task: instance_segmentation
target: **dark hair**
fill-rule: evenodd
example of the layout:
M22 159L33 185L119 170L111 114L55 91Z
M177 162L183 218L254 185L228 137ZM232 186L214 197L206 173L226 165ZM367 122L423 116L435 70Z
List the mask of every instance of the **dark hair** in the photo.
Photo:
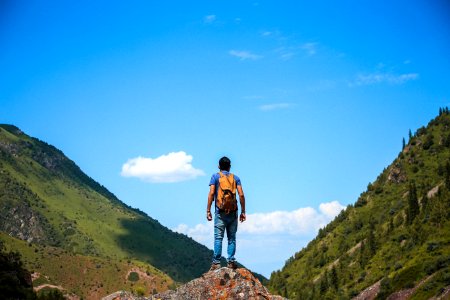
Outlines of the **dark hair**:
M222 157L219 161L219 166L220 170L222 170L229 171L231 166L231 162L229 158L224 156L225 157Z

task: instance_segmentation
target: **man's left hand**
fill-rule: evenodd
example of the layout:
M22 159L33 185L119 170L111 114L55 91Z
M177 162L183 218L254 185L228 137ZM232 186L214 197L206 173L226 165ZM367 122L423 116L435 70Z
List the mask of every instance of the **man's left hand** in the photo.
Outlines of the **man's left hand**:
M240 222L244 222L246 219L246 215L243 211L243 213L241 213L239 218Z

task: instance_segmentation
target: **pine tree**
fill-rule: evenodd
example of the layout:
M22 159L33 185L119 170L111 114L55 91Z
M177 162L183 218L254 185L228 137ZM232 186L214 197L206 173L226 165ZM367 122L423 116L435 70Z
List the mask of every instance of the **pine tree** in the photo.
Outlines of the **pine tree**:
M334 265L331 270L330 276L330 280L331 286L333 286L335 290L337 290L339 285L337 271Z
M284 297L288 297L288 293L287 288L288 287L284 286L283 295Z
M445 181L445 185L448 190L450 190L450 162L448 161L447 160L444 171Z
M403 138L402 141L402 150L404 150L406 145L405 138Z
M361 243L359 255L359 261L361 268L365 268L364 267L366 263L365 244L364 239Z
M411 129L409 129L409 132L408 135L410 141L412 138L412 134Z
M375 254L376 250L376 242L374 233L375 229L375 227L373 221L370 221L369 224L369 231L367 239L367 245L370 256L372 256Z
M320 282L320 293L323 294L327 291L329 287L328 278L328 273L326 269L325 270L325 271Z
M407 223L411 225L415 218L418 214L419 214L420 210L417 197L417 192L416 187L414 182L411 182L409 188L408 202L407 219Z
M449 212L450 202L450 196L448 190L439 190L437 197L430 199L429 205L430 215L430 221L435 224L440 229L444 222L450 218Z

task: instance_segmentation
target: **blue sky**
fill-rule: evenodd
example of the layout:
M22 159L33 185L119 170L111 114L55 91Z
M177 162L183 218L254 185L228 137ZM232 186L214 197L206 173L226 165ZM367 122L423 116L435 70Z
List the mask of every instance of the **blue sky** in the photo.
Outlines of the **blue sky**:
M449 106L450 34L448 1L356 1L132 1L127 3L116 1L3 1L0 7L0 122L14 124L29 134L56 146L72 159L89 175L104 185L126 203L142 210L168 227L189 235L212 248L211 224L206 223L205 214L209 178L217 169L218 159L225 154L232 159L232 170L241 177L247 198L248 221L238 231L238 261L267 276L304 245L344 206L353 203L366 187L400 152L402 138L434 118L440 107Z

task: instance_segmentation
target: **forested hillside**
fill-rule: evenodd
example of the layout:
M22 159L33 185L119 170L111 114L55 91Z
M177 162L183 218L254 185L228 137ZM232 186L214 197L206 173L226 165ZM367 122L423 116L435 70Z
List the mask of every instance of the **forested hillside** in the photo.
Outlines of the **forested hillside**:
M403 141L402 150L392 164L383 170L376 180L368 185L367 190L363 192L354 204L349 206L324 228L320 230L316 238L303 249L290 258L282 269L272 273L270 280L270 290L293 299L348 299L358 296L361 292L370 293L378 299L384 299L390 295L409 295L410 299L426 299L448 293L450 288L450 112L446 109L440 109L438 116L425 127L420 128Z

